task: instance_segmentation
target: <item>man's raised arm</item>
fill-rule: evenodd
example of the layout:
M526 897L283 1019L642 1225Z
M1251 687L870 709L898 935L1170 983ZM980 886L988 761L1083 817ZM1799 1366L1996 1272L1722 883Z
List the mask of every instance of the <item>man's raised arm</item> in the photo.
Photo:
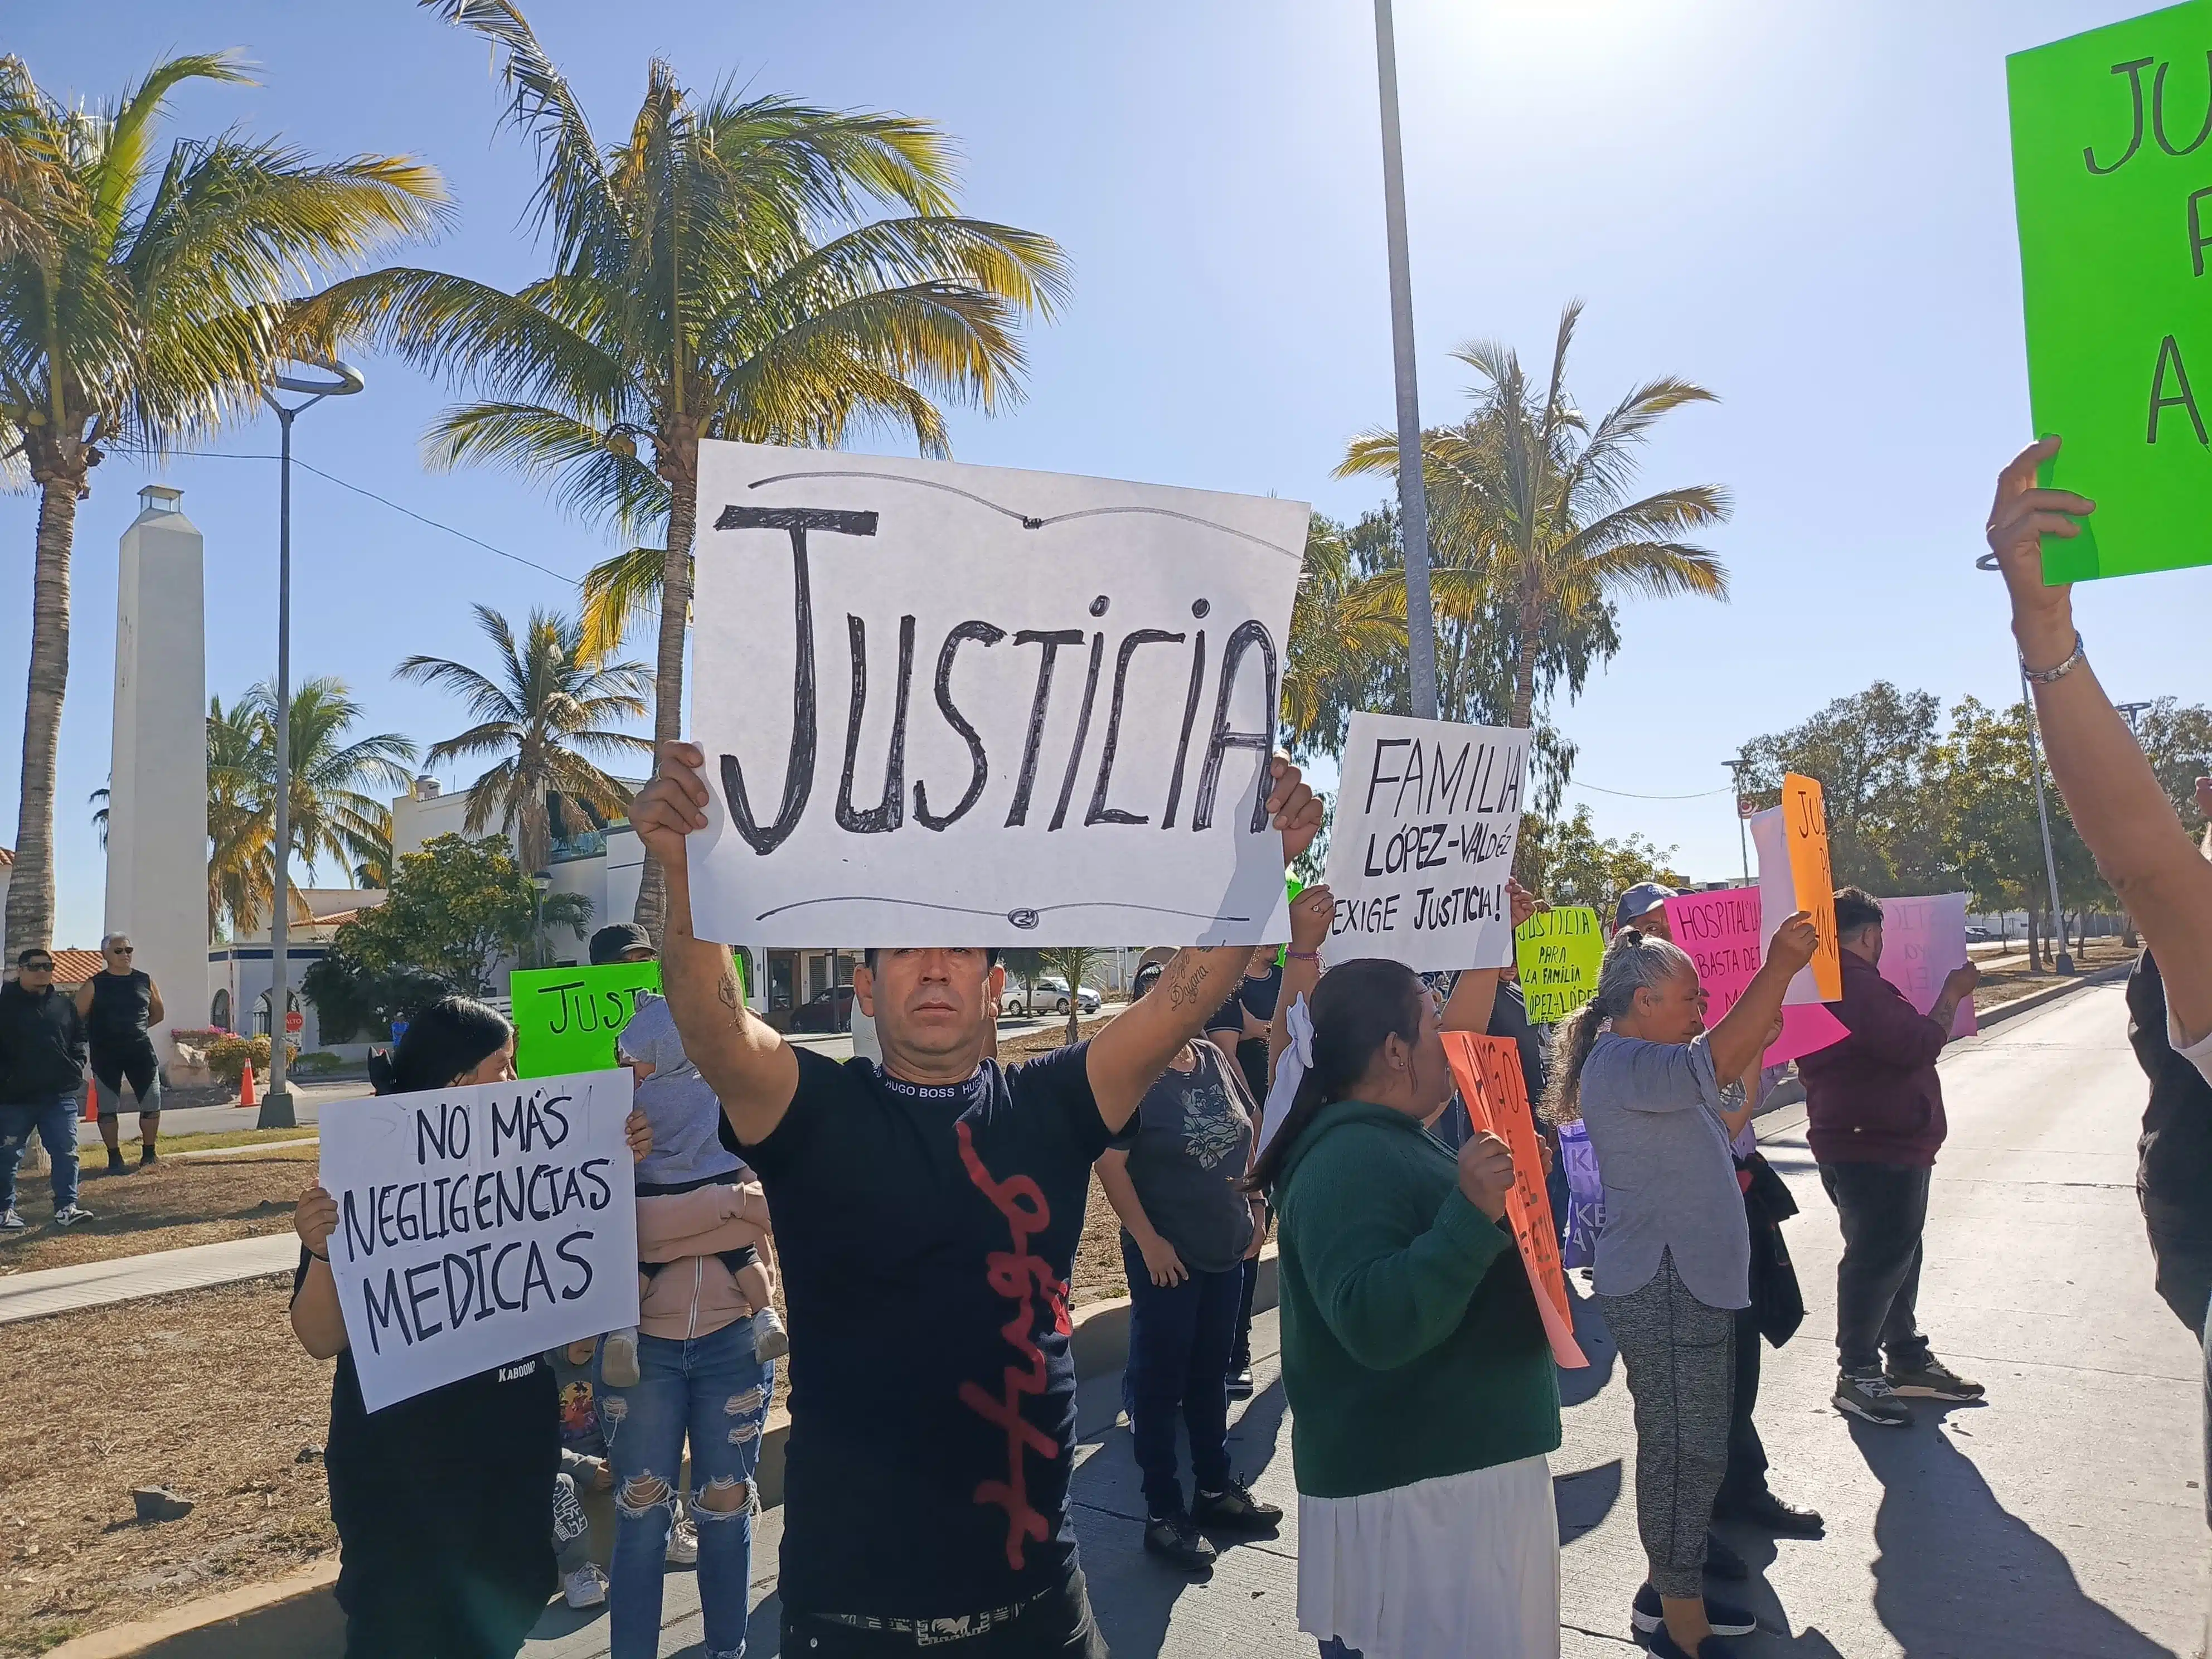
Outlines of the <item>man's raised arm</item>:
M1089 1046L1086 1067L1098 1110L1108 1128L1118 1133L1134 1113L1148 1087L1161 1076L1184 1043L1202 1035L1208 1019L1240 981L1253 956L1252 945L1182 950L1170 962L1153 991L1115 1018ZM1311 844L1322 823L1322 805L1291 763L1279 757L1272 762L1274 786L1267 804L1282 838L1285 866Z
M743 1144L758 1144L775 1131L797 1092L798 1058L781 1036L747 1008L728 945L698 939L693 930L685 836L705 826L708 793L699 775L705 757L696 745L680 742L664 745L657 776L634 799L629 818L647 850L661 863L667 882L667 921L660 953L664 990L687 1055L720 1101L725 1115Z

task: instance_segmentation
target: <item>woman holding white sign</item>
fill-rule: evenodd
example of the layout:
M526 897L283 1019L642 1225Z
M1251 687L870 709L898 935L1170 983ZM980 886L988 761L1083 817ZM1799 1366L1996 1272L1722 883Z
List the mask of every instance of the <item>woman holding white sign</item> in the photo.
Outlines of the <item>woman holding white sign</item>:
M1648 1559L1648 1579L1635 1596L1632 1619L1656 1659L1711 1659L1716 1637L1747 1635L1757 1625L1752 1614L1705 1598L1708 1527L1728 1463L1736 1310L1749 1305L1750 1235L1729 1142L1752 1113L1739 1080L1774 1038L1790 979L1812 958L1819 940L1808 914L1797 912L1778 928L1761 968L1737 1003L1709 1033L1695 963L1679 945L1627 927L1618 933L1605 955L1595 996L1557 1028L1547 1113L1554 1121L1583 1120L1605 1179L1605 1223L1595 1251L1594 1285L1623 1359L1636 1412L1638 1530Z
M551 1369L534 1353L367 1413L329 1261L329 1242L338 1224L337 1201L318 1183L301 1194L294 1220L302 1246L289 1317L300 1344L316 1358L337 1358L325 1460L343 1559L335 1596L347 1616L346 1659L480 1659L517 1653L556 1586L550 1525L560 1447L557 1399ZM386 1096L513 1080L514 1029L496 1010L465 998L447 997L413 1019L391 1056L371 1061L377 1093ZM642 1115L631 1115L629 1139L635 1157L651 1148Z

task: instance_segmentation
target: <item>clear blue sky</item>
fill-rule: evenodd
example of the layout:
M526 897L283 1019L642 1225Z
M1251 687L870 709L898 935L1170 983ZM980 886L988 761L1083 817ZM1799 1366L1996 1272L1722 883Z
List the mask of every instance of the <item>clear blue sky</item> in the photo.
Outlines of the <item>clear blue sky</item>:
M2017 695L1996 580L1972 569L1995 469L2028 436L2003 98L2002 54L2142 9L2127 0L1400 0L1398 20L1425 416L1455 417L1465 406L1456 342L1496 335L1540 357L1564 299L1589 301L1571 384L1592 409L1656 372L1695 377L1724 401L1674 417L1650 453L1647 483L1723 483L1738 511L1713 540L1732 569L1735 601L1633 605L1623 616L1624 652L1560 721L1583 746L1579 775L1603 834L1648 833L1700 878L1734 872L1737 836L1729 799L1627 800L1720 787L1738 744L1879 678L1994 702ZM1078 290L1060 322L1036 335L1030 398L1007 416L957 422L955 453L970 460L1293 496L1351 516L1384 491L1328 477L1352 433L1392 419L1370 10L1363 0L1126 0L1115 7L842 0L835 7L675 1L620 7L539 0L529 13L609 137L635 109L652 52L700 86L729 75L759 88L934 118L963 141L969 210L1053 234L1073 256ZM532 174L521 145L491 131L497 104L483 47L401 0L306 6L274 0L102 0L14 15L7 43L50 88L105 95L171 51L241 47L262 67L260 87L188 88L176 131L240 125L328 153L404 149L443 168L459 201L459 228L413 259L512 284L540 269L518 220ZM562 586L301 474L295 494L295 673L342 676L385 728L432 742L459 728L449 701L389 678L403 654L477 651L466 604L562 604ZM567 574L608 550L503 473L425 474L416 444L442 395L397 365L370 362L371 391L302 418L297 453L345 478ZM90 944L100 928L103 868L84 801L108 769L115 544L147 474L124 459L103 465L78 519L73 664L60 766L60 944ZM227 699L273 671L276 474L266 462L192 458L167 470L209 541L210 688ZM2089 647L2116 696L2212 700L2212 570L2090 585L2077 601ZM0 497L0 836L12 835L34 507ZM220 440L225 451L272 450L267 420Z

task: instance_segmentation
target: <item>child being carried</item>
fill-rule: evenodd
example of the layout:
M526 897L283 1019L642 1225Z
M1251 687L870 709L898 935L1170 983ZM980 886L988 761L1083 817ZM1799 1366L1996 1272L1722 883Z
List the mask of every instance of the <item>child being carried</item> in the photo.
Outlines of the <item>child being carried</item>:
M769 1361L788 1352L788 1338L771 1302L771 1278L757 1249L769 1235L769 1213L763 1192L744 1164L720 1142L721 1104L684 1053L666 1002L659 996L642 995L632 1019L617 1039L617 1055L638 1079L635 1100L652 1126L653 1151L636 1166L641 1287L641 1325L608 1334L601 1360L606 1382L624 1389L637 1383L637 1332L665 1320L678 1335L696 1328L730 1322L722 1314L750 1318L757 1357ZM702 1273L664 1274L665 1265L696 1257L702 1260Z

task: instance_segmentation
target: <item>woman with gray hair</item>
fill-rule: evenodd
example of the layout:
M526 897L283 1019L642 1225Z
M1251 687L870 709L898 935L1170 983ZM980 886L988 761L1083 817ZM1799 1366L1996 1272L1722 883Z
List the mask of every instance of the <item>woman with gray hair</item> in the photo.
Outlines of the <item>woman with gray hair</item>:
M1605 1182L1605 1224L1595 1249L1595 1287L1626 1369L1636 1420L1638 1525L1650 1577L1635 1598L1632 1621L1657 1659L1711 1659L1713 1637L1750 1633L1752 1615L1706 1601L1702 1591L1708 1525L1727 1463L1735 1310L1748 1304L1749 1237L1729 1141L1751 1114L1739 1080L1773 1039L1789 981L1814 956L1819 940L1808 914L1799 912L1783 923L1768 946L1765 961L1737 1003L1709 1033L1705 1024L1705 998L1690 957L1672 942L1623 927L1606 953L1595 999L1557 1027L1547 1113L1555 1121L1583 1120Z

